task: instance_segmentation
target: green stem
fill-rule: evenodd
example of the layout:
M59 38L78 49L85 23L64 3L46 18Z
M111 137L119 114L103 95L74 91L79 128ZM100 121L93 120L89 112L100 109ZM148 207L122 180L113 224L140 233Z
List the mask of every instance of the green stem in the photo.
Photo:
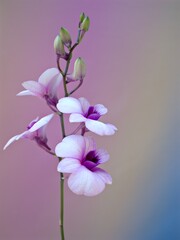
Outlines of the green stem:
M60 200L61 198L60 205L60 228L61 236L61 240L65 240L64 233L64 177L63 173L60 173Z

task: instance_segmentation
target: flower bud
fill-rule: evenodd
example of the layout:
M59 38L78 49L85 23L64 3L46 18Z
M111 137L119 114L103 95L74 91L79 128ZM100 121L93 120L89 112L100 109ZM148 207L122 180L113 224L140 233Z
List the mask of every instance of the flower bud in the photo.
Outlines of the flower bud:
M73 79L78 80L83 79L85 77L86 71L86 67L85 63L82 58L79 57L78 60L77 58L74 64L74 70L72 75Z
M90 20L88 16L86 17L85 17L80 26L80 29L86 32L87 31L88 31L90 24Z
M85 16L84 12L80 14L80 18L79 21L80 19L79 24L81 24L82 23L85 17Z
M69 33L65 28L61 28L60 31L60 37L63 43L63 44L69 48L71 46L72 40L71 42L71 37Z
M58 54L62 57L64 57L66 54L64 49L64 45L63 44L60 36L58 35L57 35L54 41L54 47L56 54Z

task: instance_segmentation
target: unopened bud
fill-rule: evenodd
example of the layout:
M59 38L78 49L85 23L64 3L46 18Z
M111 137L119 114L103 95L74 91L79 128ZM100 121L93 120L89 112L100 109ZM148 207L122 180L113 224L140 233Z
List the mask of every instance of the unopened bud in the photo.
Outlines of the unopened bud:
M73 79L78 80L83 79L85 77L86 71L86 67L85 63L82 58L79 57L78 60L77 58L74 64L74 70L72 76L73 74Z
M88 31L90 25L90 21L89 17L85 17L80 26L80 29L86 32L87 31Z
M57 35L54 41L54 47L56 54L58 54L63 57L66 55L64 48L64 46L62 42L61 37L58 35Z
M85 16L84 12L80 14L80 18L79 21L80 19L79 23L81 24L83 21L85 17Z
M60 37L65 46L70 47L72 42L71 39L71 37L69 33L65 28L61 28L60 31Z

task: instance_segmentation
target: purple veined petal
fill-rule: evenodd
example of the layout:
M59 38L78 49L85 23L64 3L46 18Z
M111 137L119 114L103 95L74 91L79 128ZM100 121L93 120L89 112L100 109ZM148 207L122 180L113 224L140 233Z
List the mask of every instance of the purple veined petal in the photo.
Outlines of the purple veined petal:
M55 114L52 114L48 115L42 118L33 125L29 130L29 132L33 132L37 130L45 125L49 123L49 122L52 118L54 115Z
M59 70L56 68L51 68L49 69L48 69L41 74L38 80L39 83L46 87L47 87L50 81L55 77L59 75L60 75Z
M112 178L110 174L109 174L104 170L100 168L97 167L93 169L94 174L96 174L107 184L112 184Z
M85 167L84 166L80 166L77 171L73 172L70 176L68 180L68 185L72 192L73 192L79 195L92 196L98 195L100 193L104 190L105 186L104 180L97 174L92 172Z
M23 82L22 85L23 87L31 92L35 95L40 97L44 97L43 96L45 92L45 90L44 86L39 83L35 81L25 81L27 82Z
M61 83L62 79L62 75L60 73L53 78L52 79L47 86L46 90L48 95L53 96L53 97L56 96L59 85Z
M63 113L78 113L82 114L83 112L82 113L82 108L80 103L78 99L71 97L65 97L60 99L57 105L58 110Z
M65 158L59 162L57 169L58 172L69 173L71 173L77 170L81 165L79 160L72 158Z
M8 140L8 141L4 147L3 150L4 150L11 144L15 141L19 139L16 138L20 135L15 135L17 136L14 136Z
M28 90L24 90L20 92L15 96L26 96L31 95L32 96L36 96L34 93Z
M84 114L87 113L88 110L90 106L90 104L86 98L82 97L80 98L79 99L80 103L82 107L82 110Z
M92 139L94 138L88 137L84 137L85 141L85 150L84 155L85 157L88 153L88 152L92 151L96 149L96 144L94 140Z
M98 162L99 164L104 163L108 161L110 156L106 150L104 149L97 149L96 152L98 156L99 161Z
M114 134L116 129L114 125L110 124L106 124L99 121L88 119L87 119L85 123L86 128L95 133L102 136L105 135L112 135Z
M104 105L100 104L96 104L94 107L95 111L96 111L101 115L103 115L107 113L108 111L108 110Z
M69 120L71 123L76 122L85 122L86 120L86 119L82 114L76 113L72 113L69 118Z
M55 152L57 156L67 158L73 158L81 160L84 154L85 148L85 142L84 137L83 137L80 135L71 135L66 137L62 140L63 141L56 145Z

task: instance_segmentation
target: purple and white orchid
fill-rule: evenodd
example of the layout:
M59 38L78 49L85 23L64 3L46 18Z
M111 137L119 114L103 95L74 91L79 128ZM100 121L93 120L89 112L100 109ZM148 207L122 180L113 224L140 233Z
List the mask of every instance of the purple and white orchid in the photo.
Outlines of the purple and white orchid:
M55 152L58 157L63 158L59 163L57 168L59 172L67 173L71 174L68 179L68 185L71 190L75 193L79 195L94 196L100 193L104 190L106 184L111 184L112 180L111 176L105 171L98 167L99 164L107 162L109 158L109 155L106 150L102 149L97 149L94 142L92 138L86 137L79 135L71 135L64 138L55 148Z
M20 134L14 136L8 141L4 147L4 151L11 143L20 139L27 139L36 141L36 142L39 146L45 150L50 153L51 148L47 145L47 142L48 140L45 133L46 127L49 122L52 118L54 114L50 114L38 120L39 119L38 117L32 121L30 123L27 128L27 130Z
M84 122L86 129L87 129L99 135L113 135L117 129L114 125L108 123L106 124L99 121L98 120L102 115L106 114L108 110L105 106L101 104L97 104L93 106L91 106L87 99L82 97L78 99L71 97L65 97L60 99L57 105L58 110L63 113L66 113L71 114L69 118L70 123L75 122L80 122L80 123Z
M43 72L39 78L38 81L31 81L33 80L23 82L22 85L26 90L22 91L21 92L17 94L17 96L21 96L30 95L39 97L45 99L48 105L55 107L56 107L57 101L58 103L57 90L59 85L62 80L62 76L58 69L56 68L50 68Z

